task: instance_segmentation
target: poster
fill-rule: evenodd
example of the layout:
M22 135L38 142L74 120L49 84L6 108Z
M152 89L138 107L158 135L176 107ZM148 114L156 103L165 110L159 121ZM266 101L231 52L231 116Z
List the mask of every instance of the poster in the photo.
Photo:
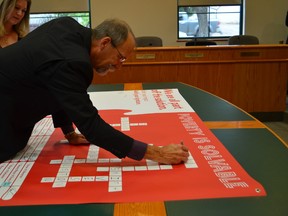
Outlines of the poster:
M47 116L36 125L27 147L13 159L0 164L0 206L27 205L61 204L102 203L186 200L216 198L262 196L266 195L264 188L246 172L208 128L181 95L177 89L157 89L153 90L98 92L89 93L90 98L104 120L117 129L130 136L151 145L163 146L172 143L178 143L183 142L189 149L189 158L187 162L177 165L165 165L149 160L135 161L129 158L121 159L93 144L77 146L70 145L64 140L61 131L53 128L51 116Z

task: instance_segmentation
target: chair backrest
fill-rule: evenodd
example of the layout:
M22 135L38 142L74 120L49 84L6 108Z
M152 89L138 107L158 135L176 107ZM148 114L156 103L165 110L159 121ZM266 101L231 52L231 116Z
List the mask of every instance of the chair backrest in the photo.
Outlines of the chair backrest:
M161 47L163 46L162 39L160 37L154 36L142 36L140 37L136 37L136 46L139 47Z
M196 40L192 40L185 43L187 44L184 45L189 46L202 46L213 45L217 45L217 43L215 41L203 39L194 39Z
M229 38L228 43L230 45L248 45L259 44L259 40L256 36L250 35L234 35Z

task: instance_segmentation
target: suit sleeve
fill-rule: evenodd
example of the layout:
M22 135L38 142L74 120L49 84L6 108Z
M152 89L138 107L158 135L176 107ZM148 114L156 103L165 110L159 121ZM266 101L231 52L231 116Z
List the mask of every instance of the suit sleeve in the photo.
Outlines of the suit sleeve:
M73 124L71 120L64 110L60 110L60 111L53 113L52 116L53 123L55 128L61 128L63 133L66 134L70 132L74 131L74 129Z

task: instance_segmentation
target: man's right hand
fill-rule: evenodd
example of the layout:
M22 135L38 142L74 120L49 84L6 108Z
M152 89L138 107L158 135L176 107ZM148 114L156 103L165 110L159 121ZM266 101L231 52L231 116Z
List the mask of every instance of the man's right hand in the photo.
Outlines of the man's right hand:
M145 159L149 159L160 163L167 164L178 164L182 162L186 162L188 160L189 152L188 154L188 149L185 145L179 144L172 144L165 146L161 147L150 145L148 145L146 153L144 156Z

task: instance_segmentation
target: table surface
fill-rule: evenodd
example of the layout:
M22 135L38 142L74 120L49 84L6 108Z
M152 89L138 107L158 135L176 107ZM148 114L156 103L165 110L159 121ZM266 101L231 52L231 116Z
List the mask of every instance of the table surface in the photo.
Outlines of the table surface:
M225 198L219 199L190 200L180 201L159 202L143 203L101 204L61 205L33 206L0 207L0 215L23 215L35 216L65 215L74 216L83 215L88 216L97 215L110 216L125 215L174 216L185 216L189 215L206 216L210 215L219 216L227 215L240 216L246 215L277 216L288 216L288 151L287 144L282 141L279 137L263 124L247 113L226 101L214 95L188 85L181 83L138 83L125 85L124 84L102 85L96 85L90 86L89 91L108 91L117 90L144 89L156 89L177 88L182 95L203 121L249 174L263 185L267 193L266 197ZM37 196L36 194L30 195Z

